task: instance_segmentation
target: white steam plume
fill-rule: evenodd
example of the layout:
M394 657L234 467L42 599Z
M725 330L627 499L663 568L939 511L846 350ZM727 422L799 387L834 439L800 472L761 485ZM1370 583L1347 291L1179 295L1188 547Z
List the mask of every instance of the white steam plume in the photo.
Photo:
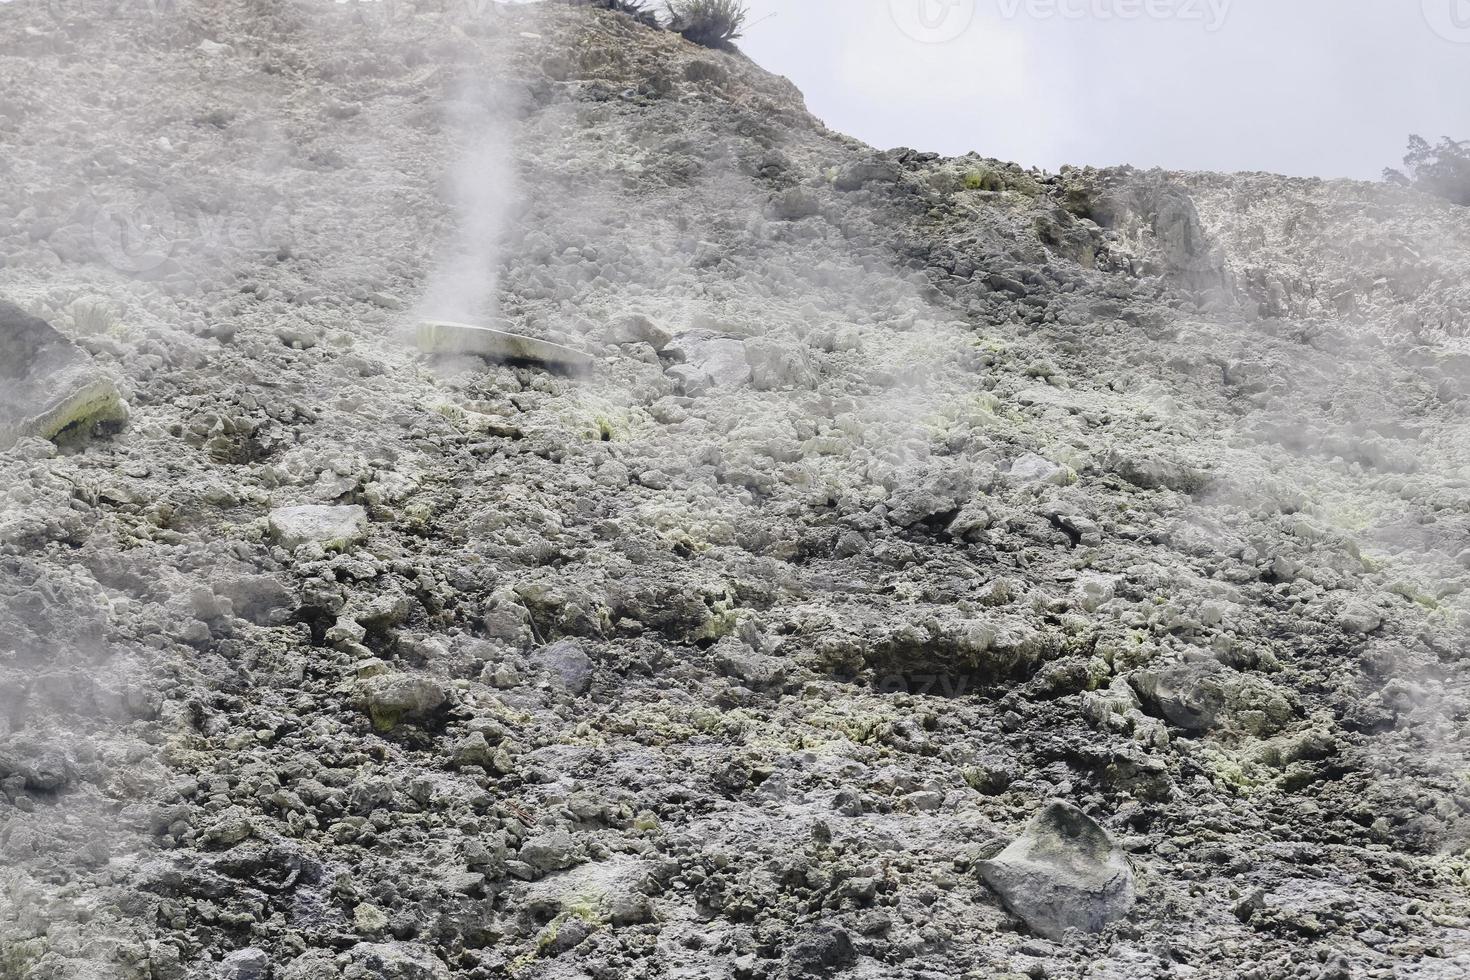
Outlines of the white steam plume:
M458 224L454 234L429 277L419 311L423 316L467 322L486 322L496 317L502 238L518 193L512 154L512 110L503 90L493 82L468 83L446 109L448 122L465 147L447 178L445 192Z

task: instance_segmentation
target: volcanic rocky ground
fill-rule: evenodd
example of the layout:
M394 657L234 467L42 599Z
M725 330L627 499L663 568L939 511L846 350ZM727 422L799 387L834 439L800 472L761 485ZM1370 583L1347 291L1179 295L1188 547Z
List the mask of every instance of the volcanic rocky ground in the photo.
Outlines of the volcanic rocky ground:
M576 978L1455 978L1470 975L1470 215L1412 191L1344 181L1082 169L1049 174L987 159L870 148L824 128L784 79L613 11L557 4L22 0L0 6L0 296L7 337L40 337L127 403L52 431L30 426L0 456L0 978L50 980ZM588 371L418 350L412 332L445 268L451 287L495 293L484 323L591 353ZM1028 825L1081 842L1120 889L1113 906L1071 904L1055 929L1005 869L1032 846ZM11 344L0 409L68 393L22 365Z

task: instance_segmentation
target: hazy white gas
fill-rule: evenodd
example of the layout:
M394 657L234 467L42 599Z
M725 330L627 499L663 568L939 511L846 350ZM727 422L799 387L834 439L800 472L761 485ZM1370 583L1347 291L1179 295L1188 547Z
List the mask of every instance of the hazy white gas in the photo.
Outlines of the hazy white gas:
M457 227L429 276L420 311L428 317L469 322L485 322L495 318L502 238L517 191L512 156L511 122L504 98L494 85L484 83L468 85L446 110L449 126L464 148L446 180L445 193Z

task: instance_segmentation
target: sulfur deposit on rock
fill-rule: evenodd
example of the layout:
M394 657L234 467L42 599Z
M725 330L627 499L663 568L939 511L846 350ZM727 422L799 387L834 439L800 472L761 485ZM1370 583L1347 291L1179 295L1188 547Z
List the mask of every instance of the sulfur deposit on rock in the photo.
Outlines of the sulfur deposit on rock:
M42 319L29 314L12 303L0 299L0 450L10 449L20 439L32 436L51 440L72 431L84 434L94 426L106 423L119 424L127 420L128 410L112 380L96 367L86 355Z
M495 360L528 362L570 371L584 371L592 365L594 359L584 352L551 342L488 327L436 320L421 322L417 328L417 343L420 350L430 354L473 355Z
M813 119L795 88L735 52L697 47L608 3L194 3L116 6L102 26L68 3L0 3L0 291L64 334L63 363L114 378L133 415L112 438L53 443L29 434L0 454L0 978L172 980L265 972L265 980L896 977L1423 977L1464 975L1470 619L1470 229L1465 210L1397 188L1341 181L1068 168L1056 174L984 157L865 147ZM467 270L502 335L460 325L405 343L465 235L494 245ZM86 174L85 196L58 190L57 173ZM1129 865L1145 889L1124 920Z
M1065 801L1051 801L1028 823L1019 837L993 858L980 863L980 874L1010 908L1036 933L1058 941L1071 929L1093 934L1127 915L1137 898L1134 876L1126 856L1093 819Z

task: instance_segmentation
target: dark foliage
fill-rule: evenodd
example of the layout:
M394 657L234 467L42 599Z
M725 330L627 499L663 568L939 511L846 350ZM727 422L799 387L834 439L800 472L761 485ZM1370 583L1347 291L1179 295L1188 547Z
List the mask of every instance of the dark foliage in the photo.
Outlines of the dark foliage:
M1470 141L1455 141L1444 137L1438 145L1433 145L1418 135L1410 136L1409 149L1404 159L1405 170L1386 169L1384 179L1399 186L1410 187L1441 197L1461 206L1470 206Z
M574 6L584 6L615 11L626 15L641 23L650 26L658 26L656 14L649 6L648 0L566 0Z
M725 47L740 36L748 18L748 6L741 0L668 0L669 27L691 41L709 47Z

